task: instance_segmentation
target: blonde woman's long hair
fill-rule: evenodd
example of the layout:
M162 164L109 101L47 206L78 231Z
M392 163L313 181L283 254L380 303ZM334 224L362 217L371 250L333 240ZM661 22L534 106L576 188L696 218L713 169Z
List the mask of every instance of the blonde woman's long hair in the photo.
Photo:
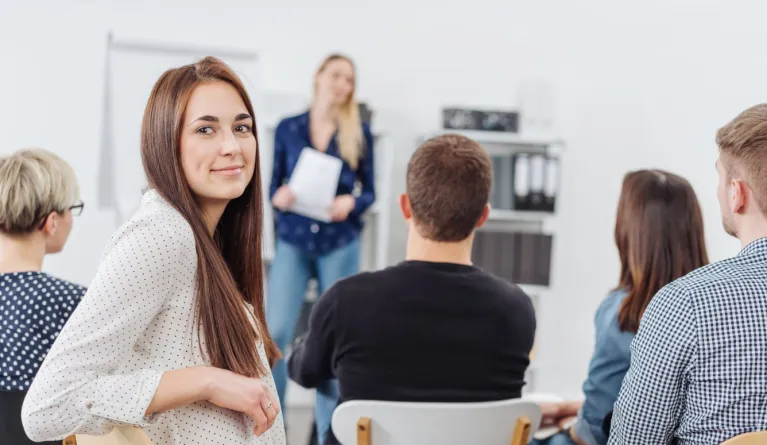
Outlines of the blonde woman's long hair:
M341 157L348 163L353 170L357 170L360 158L365 147L365 141L363 136L361 120L358 104L355 99L356 81L355 75L355 83L351 92L346 102L339 107L338 114L338 130L337 141ZM325 58L319 67L316 74L322 73L328 64L336 60L342 60L346 61L355 69L353 61L347 56L340 54L332 54Z

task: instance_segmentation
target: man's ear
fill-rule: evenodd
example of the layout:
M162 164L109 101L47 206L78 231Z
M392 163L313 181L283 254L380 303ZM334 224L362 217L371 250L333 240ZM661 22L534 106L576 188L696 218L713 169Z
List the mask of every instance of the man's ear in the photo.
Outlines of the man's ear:
M748 200L753 198L753 195L745 182L734 178L731 182L729 201L730 201L731 211L738 214L744 213Z
M491 207L489 203L484 206L483 212L476 225L475 224L476 229L481 227L485 224L489 217L491 211Z
M399 204L402 215L405 220L408 221L412 218L412 212L408 195L403 193L399 197Z

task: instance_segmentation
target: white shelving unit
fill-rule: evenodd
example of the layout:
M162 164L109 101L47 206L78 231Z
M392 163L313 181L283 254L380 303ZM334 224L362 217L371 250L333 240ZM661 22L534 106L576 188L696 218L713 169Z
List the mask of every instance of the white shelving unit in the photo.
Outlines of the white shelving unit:
M459 134L479 142L491 156L510 155L520 152L531 153L543 153L553 155L559 155L564 150L565 144L562 138L543 135L529 135L510 133L470 130L457 130L443 129L424 136L422 140L442 134ZM495 231L546 233L556 234L552 222L556 217L556 213L537 211L524 211L500 209L492 209L488 219L482 230ZM531 363L528 369L527 384L524 391L528 393L536 391L536 377L540 369L540 362L534 358L542 346L537 341L531 356ZM543 298L547 298L550 293L549 287L545 286L519 284L520 288L531 297L538 312L537 302ZM555 257L556 243L552 247L552 257Z
M541 222L551 217L551 214L542 212L532 211L523 211L500 209L491 209L490 214L488 219L492 221L513 222Z
M564 144L563 140L555 137L536 135L522 135L518 133L513 133L475 130L459 130L443 129L434 133L433 136L440 134L459 134L474 140L484 145L501 145L505 146L530 148L531 147L538 147L545 148Z

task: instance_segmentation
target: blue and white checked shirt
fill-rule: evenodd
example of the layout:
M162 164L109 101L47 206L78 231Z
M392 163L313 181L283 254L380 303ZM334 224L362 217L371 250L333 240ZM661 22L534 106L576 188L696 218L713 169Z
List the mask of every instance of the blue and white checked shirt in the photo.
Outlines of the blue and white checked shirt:
M703 267L664 287L651 301L640 323L640 329L631 347L631 364L614 409L609 445L651 445L676 443L682 445L718 445L729 438L751 431L767 430L767 237L749 244L735 257Z

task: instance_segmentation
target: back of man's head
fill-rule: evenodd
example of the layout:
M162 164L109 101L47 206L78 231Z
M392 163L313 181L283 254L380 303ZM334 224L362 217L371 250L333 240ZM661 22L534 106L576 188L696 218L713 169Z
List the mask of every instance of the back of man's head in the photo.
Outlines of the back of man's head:
M761 217L767 216L767 104L761 104L750 107L741 113L730 122L718 130L716 137L716 141L719 147L720 189L720 201L723 206L723 213L729 207L739 205L731 203L739 193L739 189L732 189L733 181L744 184L751 192L757 213ZM729 222L724 214L726 229Z
M483 216L490 194L492 178L492 169L489 156L477 142L459 135L447 134L430 139L421 145L410 159L407 170L407 193L414 223L419 234L426 239L439 242L456 242L463 241L471 235Z

